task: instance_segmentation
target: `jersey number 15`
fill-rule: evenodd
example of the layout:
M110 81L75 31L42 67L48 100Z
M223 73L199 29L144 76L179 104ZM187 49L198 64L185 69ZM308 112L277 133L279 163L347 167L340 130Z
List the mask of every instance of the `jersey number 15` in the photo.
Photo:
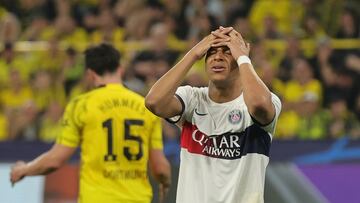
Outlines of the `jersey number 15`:
M134 120L127 119L125 120L124 121L124 138L125 140L129 140L136 141L138 144L138 153L136 154L131 154L130 152L130 148L128 147L124 147L123 150L124 156L130 161L136 161L141 159L143 155L143 146L142 148L143 141L141 137L139 136L131 135L130 132L130 128L132 125L143 126L144 122L143 120L139 120L133 119ZM112 119L110 118L102 123L103 128L107 128L107 153L104 157L104 161L115 161L117 160L117 156L113 151L113 132Z

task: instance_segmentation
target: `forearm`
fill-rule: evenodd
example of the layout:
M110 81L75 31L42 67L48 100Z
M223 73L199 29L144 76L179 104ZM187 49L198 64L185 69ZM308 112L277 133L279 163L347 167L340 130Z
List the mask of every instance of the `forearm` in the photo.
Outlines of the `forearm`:
M272 113L272 109L273 107L271 99L271 93L267 87L259 77L255 71L252 65L247 63L243 63L240 67L240 73L241 83L243 90L244 100L246 104L251 115L257 120L262 123L266 123L266 122L271 120L273 116Z
M150 160L149 158L150 167L152 174L155 179L158 183L162 184L167 187L170 186L171 180L171 172L170 165L168 161L161 150L152 150L150 153Z
M46 152L32 161L26 164L25 171L25 175L28 176L41 175L45 175L50 173L54 171L59 168L62 164L54 159L49 153L50 152Z
M173 98L176 91L183 81L186 75L192 66L197 60L196 56L191 53L190 51L171 69L156 82L152 87L146 97L146 106L154 112L156 113L160 109L167 105L171 100Z

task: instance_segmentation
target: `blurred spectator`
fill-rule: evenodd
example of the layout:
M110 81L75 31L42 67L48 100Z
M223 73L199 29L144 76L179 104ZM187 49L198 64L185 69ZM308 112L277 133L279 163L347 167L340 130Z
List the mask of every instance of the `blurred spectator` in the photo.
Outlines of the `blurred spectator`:
M140 41L145 39L147 32L149 28L151 17L150 18L151 13L147 12L148 11L144 8L140 8L137 12L130 13L127 17L125 23L125 27L124 32L125 30L124 39L127 41L134 41L138 40Z
M277 70L267 61L265 60L260 63L257 64L257 66L256 70L262 80L270 90L270 91L280 95L281 92L284 92L284 83L276 77L277 73Z
M61 105L65 105L65 93L62 84L59 84L58 80L52 75L47 71L41 71L36 72L34 75L31 85L32 85L33 99L39 112L44 112L49 106L51 104L55 101Z
M232 23L231 21L232 28L233 26L235 30L241 30L241 35L242 33L243 38L250 42L254 42L256 40L256 36L251 26L250 27L250 23L247 18L241 17L236 17Z
M275 38L292 33L292 27L301 19L302 13L302 6L299 1L284 0L280 1L272 0L257 0L253 5L249 14L250 21L254 29L258 36L266 36L270 38ZM275 9L268 9L270 8L277 8Z
M150 26L149 32L149 36L147 40L147 43L149 47L149 51L153 51L156 56L164 58L171 65L173 65L177 59L179 55L178 51L169 49L169 40L171 37L169 32L169 28L166 23L162 22L156 22Z
M67 44L72 46L77 50L83 50L87 47L88 38L87 34L83 28L79 27L76 26L76 23L74 19L70 16L62 15L64 16L58 16L55 20L54 26L55 32L55 36L63 42L67 43Z
M46 36L47 31L48 33L49 25L49 21L43 16L37 16L30 24L22 34L21 37L22 40L32 41L36 41L47 40L48 38L48 36Z
M7 114L9 126L8 125L9 131L9 139L14 140L14 139L19 140L24 140L33 141L37 139L37 119L38 111L36 107L35 103L30 100L15 109L11 109Z
M1 93L1 103L2 103L5 110L5 112L9 112L16 111L20 109L26 104L30 101L31 101L33 97L33 93L27 82L21 79L20 73L17 69L13 68L12 67L9 73L9 81L8 86L4 87L4 88Z
M330 102L330 121L326 129L328 129L328 135L332 138L338 138L344 136L349 136L353 138L360 138L360 123L356 118L356 117L353 113L348 110L347 106L346 101L344 98L340 97L334 97Z
M298 138L304 140L317 140L324 139L328 138L328 130L327 130L329 122L329 117L330 117L328 112L320 107L321 106L312 106L315 108L309 109L310 113L300 118L299 123L299 127L296 132Z
M125 23L130 16L131 15L134 13L136 13L144 7L144 1L140 0L122 0L116 2L114 7L113 8L113 12L115 16L117 23L120 27L125 27Z
M296 60L303 57L303 53L302 53L299 40L296 37L292 36L288 36L286 40L286 46L285 55L281 61L280 64L277 77L282 81L285 82L289 81L291 78L291 74L294 62Z
M316 55L309 59L309 60L311 64L314 68L316 78L320 80L325 87L328 86L333 85L335 82L335 74L331 67L330 62L330 57L333 53L333 50L330 44L330 43L329 39L325 38L318 41L316 49Z
M358 15L355 10L349 8L345 8L347 9L344 9L340 19L340 27L338 32L336 35L337 38L359 38L360 36L360 23Z
M317 39L325 38L326 34L324 30L319 21L319 19L317 15L315 14L308 14L308 15L304 17L304 23L303 21L304 31L304 38Z
M277 21L274 16L270 15L268 15L263 19L263 23L264 31L261 36L262 37L266 39L277 39L282 38L283 34L281 33L280 32L277 27Z
M278 137L285 138L291 138L295 136L300 124L300 118L307 115L307 109L316 109L318 105L321 105L322 97L322 87L320 81L316 80L314 77L312 69L308 62L304 59L296 59L294 62L293 69L291 75L292 77L290 81L286 83L283 89L283 92L279 92L280 96L283 101L283 109L282 113L279 118L277 132Z
M358 74L360 75L360 56L358 56L354 54L348 54L350 55L346 56L345 60L345 64L349 69L354 71Z
M188 3L187 0L164 0L163 3L165 11L176 23L177 27L173 28L174 34L175 34L177 38L183 39L187 39L189 30L189 24L190 24L186 16L186 7Z
M28 79L34 64L32 64L30 60L34 54L29 54L29 56L20 53L15 51L15 46L11 43L5 43L4 48L4 49L0 54L0 85L6 86L9 81L10 71L12 69L16 69L19 73L21 79L26 83Z
M96 44L101 43L99 42L117 43L121 42L123 40L124 30L118 27L116 23L115 18L111 10L107 9L108 10L102 10L99 15L97 19L88 19L89 22L87 23L89 31L90 26L94 26L90 20L95 20L94 24L97 25L98 29L96 31L92 32L90 37L92 42ZM92 17L91 15L88 17Z
M148 89L147 83L150 79L155 77L154 74L154 65L155 57L154 53L146 51L140 53L136 55L132 62L130 67L126 70L125 78L124 82L127 87L132 90L142 95L145 95Z
M0 87L2 88L7 83L9 74L9 70L12 62L15 56L15 54L13 50L13 46L11 43L7 43L4 45L4 49L0 52Z
M70 47L66 50L66 55L62 64L61 76L57 79L60 79L63 84L66 95L68 95L73 86L77 84L82 77L84 70L83 58L79 56L77 52L74 48Z
M21 30L20 22L19 21L15 15L5 10L5 8L2 8L0 5L0 43L11 42L15 42L19 38Z
M61 67L62 63L64 63L66 54L61 49L59 40L55 37L49 40L48 41L48 49L45 51L40 52L35 54L36 65L35 69L38 70L38 69L47 70L51 72L56 73L61 72Z
M87 34L91 36L92 34L92 33L96 31L100 22L97 16L94 11L87 11L82 17L82 21L81 19L82 25L87 33Z
M20 23L17 18L17 17L0 6L0 43L13 42L15 42L18 38L20 34L21 30Z
M59 134L61 129L61 125L60 121L63 111L63 106L65 105L60 103L55 100L53 100L48 106L45 113L43 115L40 120L39 127L39 140L45 142L54 142Z

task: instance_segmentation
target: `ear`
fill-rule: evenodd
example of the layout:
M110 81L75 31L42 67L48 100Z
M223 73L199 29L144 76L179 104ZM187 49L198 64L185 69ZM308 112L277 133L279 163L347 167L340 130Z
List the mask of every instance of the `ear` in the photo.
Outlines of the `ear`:
M124 76L125 72L124 68L120 66L118 66L116 72L121 78Z
M86 69L86 74L87 74L91 81L95 81L95 80L98 76L97 75L94 71L90 69Z

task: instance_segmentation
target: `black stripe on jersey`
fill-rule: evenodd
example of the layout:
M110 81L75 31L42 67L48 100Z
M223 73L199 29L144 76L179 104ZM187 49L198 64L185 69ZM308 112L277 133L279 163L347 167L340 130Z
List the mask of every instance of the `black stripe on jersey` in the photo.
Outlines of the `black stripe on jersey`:
M271 139L269 133L257 125L255 124L256 125L252 125L245 129L246 130L240 133L243 134L243 140L241 143L241 156L243 156L249 153L255 153L262 154L268 156L269 156L270 149L271 145Z
M276 117L276 116L275 114L273 118L269 123L263 124L262 124L258 121L250 114L250 116L253 122L258 125L262 127L268 126L269 125L273 122Z
M174 121L175 120L171 120L171 118L165 118L166 121L170 123L174 124L180 121L180 119L181 119L185 109L185 104L183 100L179 95L175 94L175 97L180 101L182 108L180 115L179 113L179 117L178 119Z

